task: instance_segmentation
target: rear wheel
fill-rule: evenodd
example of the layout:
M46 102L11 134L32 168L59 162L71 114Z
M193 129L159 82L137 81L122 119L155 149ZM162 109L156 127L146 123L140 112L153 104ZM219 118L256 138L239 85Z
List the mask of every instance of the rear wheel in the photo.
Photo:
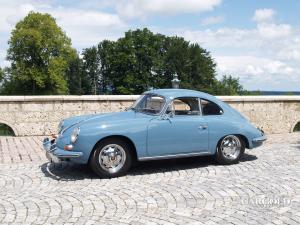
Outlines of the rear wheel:
M104 178L115 177L125 175L131 166L132 162L132 157L130 151L130 145L126 142L120 139L114 138L110 138L105 140L104 140L97 145L91 157L90 165L94 172L98 174L99 176Z
M227 135L220 140L217 147L216 158L217 162L221 164L230 164L237 163L242 155L243 155L245 150L245 146L244 142L239 136L233 135Z

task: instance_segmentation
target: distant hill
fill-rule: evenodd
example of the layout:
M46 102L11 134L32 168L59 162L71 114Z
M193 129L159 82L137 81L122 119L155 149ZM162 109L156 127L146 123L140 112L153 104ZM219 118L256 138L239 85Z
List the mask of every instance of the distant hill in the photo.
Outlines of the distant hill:
M300 95L300 91L248 91L251 96L251 92L252 93L255 95Z

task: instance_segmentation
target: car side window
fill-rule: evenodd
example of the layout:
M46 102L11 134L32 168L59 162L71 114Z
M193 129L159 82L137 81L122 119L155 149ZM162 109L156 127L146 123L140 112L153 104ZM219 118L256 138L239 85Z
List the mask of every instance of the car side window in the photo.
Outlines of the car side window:
M223 110L215 103L211 101L205 99L201 99L202 115L219 115L223 114Z
M175 98L169 107L168 111L173 111L174 115L200 115L199 102L198 98L193 98L187 97L183 98Z

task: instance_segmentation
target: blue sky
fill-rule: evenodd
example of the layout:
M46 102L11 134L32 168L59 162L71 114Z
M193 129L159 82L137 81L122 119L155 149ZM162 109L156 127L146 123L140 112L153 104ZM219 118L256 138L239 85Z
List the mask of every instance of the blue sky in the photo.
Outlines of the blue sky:
M209 51L217 64L218 79L225 74L230 74L239 78L243 86L249 90L269 90L300 91L300 26L299 17L300 1L294 0L259 0L254 1L228 0L125 0L92 0L88 1L30 0L26 1L18 0L0 1L0 66L10 65L5 59L8 40L11 32L17 21L22 19L30 10L49 13L56 18L58 23L72 40L73 45L79 52L84 48L94 45L104 39L115 40L123 35L126 30L146 27L155 32L171 35L183 36L187 40L198 43Z

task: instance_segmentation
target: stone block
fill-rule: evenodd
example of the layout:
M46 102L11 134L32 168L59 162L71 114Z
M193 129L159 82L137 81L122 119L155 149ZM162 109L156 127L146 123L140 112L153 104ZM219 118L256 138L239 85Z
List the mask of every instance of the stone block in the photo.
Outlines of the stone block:
M58 131L58 126L59 122L46 122L44 125L44 130L43 135L50 135L54 133L56 134Z
M9 107L8 106L8 105L9 104L0 102L0 112L7 112Z
M30 102L29 103L25 102L27 103L22 103L21 105L22 111L27 112L40 112L44 111L44 104L41 102L32 102L34 103Z
M53 110L56 111L75 111L82 110L82 101L75 101L73 102L56 102L55 101Z
M22 110L21 104L20 104L16 102L17 103L8 103L8 112L17 112Z
M25 122L21 123L16 123L15 126L18 131L20 137L21 136L30 136L45 135L44 130L45 122Z
M21 122L47 122L48 120L48 113L41 111L36 111L30 112L26 111L24 112L15 112L15 119L16 123Z

